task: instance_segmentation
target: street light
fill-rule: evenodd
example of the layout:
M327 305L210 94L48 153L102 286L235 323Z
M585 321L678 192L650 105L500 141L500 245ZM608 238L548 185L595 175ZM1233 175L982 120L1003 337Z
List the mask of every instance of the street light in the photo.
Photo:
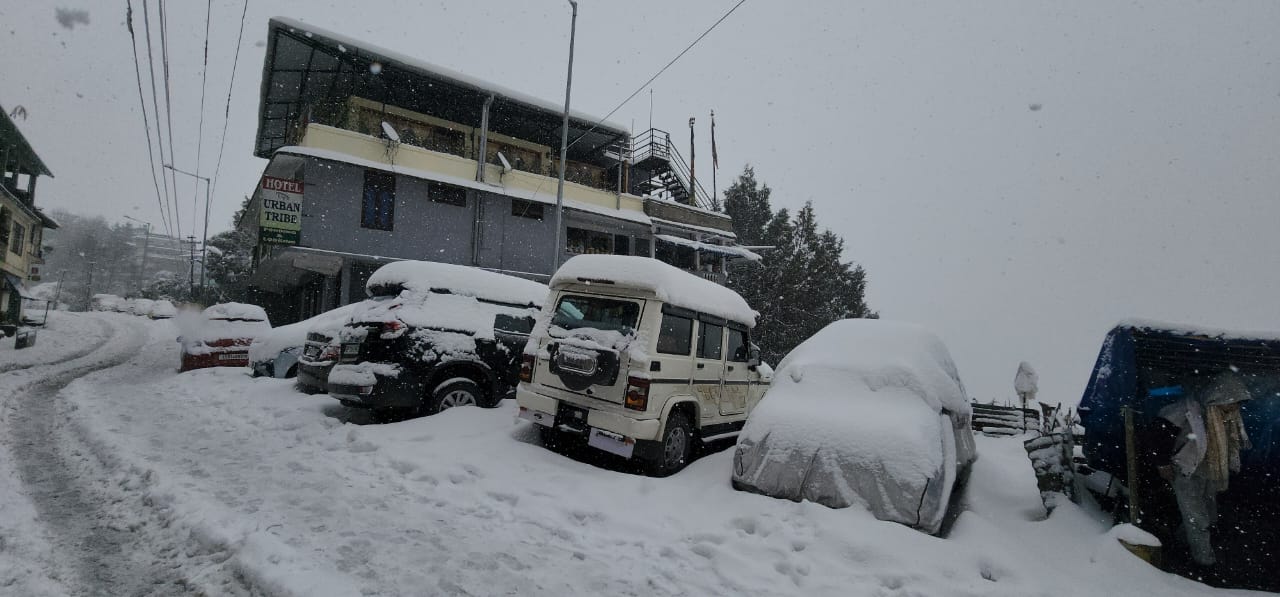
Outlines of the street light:
M567 155L570 97L572 79L574 46L574 40L576 29L577 4L576 0L568 0L572 8L571 29L565 102L562 125L562 140L560 148L560 154L556 204L555 233L555 245L553 249L553 273L559 266L564 250L563 227L563 195L566 169Z
M127 215L122 216L128 220L139 223L145 226L143 251L137 279L138 292L141 293L143 285L143 279L146 274L145 269L149 245L150 228L153 225L149 222L142 221Z
M211 182L209 178L201 176L197 174L178 169L170 164L164 164L164 167L172 171L186 175L204 181L206 188L206 207L203 228L203 233L201 249L201 274L200 279L201 297L202 301L206 293L205 273L206 269L205 266L207 259L207 254L208 222L210 203L210 191ZM194 254L191 266L192 272L190 276L192 285L194 285Z

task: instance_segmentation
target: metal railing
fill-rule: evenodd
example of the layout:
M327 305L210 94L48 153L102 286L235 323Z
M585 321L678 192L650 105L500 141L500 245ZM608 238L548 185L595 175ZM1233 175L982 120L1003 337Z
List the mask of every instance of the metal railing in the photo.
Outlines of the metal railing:
M637 135L634 140L631 164L636 164L651 159L657 159L667 164L667 170L683 188L687 197L692 197L694 205L704 209L710 209L713 203L710 195L698 180L691 187L690 182L692 175L689 165L673 144L669 133L652 128ZM655 176L660 176L662 171L655 171Z

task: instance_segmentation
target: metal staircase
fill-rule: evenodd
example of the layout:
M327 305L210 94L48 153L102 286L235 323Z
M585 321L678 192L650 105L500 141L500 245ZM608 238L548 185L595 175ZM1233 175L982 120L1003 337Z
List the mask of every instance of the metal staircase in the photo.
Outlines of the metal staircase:
M633 192L710 210L712 206L711 196L702 186L700 181L695 181L692 189L690 185L691 172L688 164L672 143L669 133L656 129L650 129L633 138L630 164L636 179L632 184Z

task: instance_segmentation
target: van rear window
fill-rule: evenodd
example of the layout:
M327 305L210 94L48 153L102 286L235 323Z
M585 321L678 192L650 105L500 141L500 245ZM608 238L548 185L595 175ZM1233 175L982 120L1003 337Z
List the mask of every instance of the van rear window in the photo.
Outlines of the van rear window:
M635 329L640 311L640 304L632 301L577 295L565 295L559 299L551 324L567 330L585 328L616 331L629 336Z

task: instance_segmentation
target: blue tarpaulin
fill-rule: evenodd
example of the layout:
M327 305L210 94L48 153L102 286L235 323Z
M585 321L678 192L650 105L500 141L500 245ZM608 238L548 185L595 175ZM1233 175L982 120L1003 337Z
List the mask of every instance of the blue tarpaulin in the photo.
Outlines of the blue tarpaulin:
M1116 326L1106 336L1079 408L1085 432L1084 451L1091 467L1108 472L1119 479L1125 479L1125 436L1123 410L1127 405L1135 410L1135 426L1140 430L1151 423L1163 406L1181 399L1183 395L1167 389L1182 384L1194 396L1195 387L1215 374L1231 369L1241 374L1253 398L1241 404L1241 413L1253 448L1242 453L1244 469L1239 476L1241 482L1275 484L1280 483L1280 401L1280 335L1265 333L1239 333L1216 330L1199 330L1170 324L1129 323ZM1139 446L1139 466L1144 467L1143 448Z

